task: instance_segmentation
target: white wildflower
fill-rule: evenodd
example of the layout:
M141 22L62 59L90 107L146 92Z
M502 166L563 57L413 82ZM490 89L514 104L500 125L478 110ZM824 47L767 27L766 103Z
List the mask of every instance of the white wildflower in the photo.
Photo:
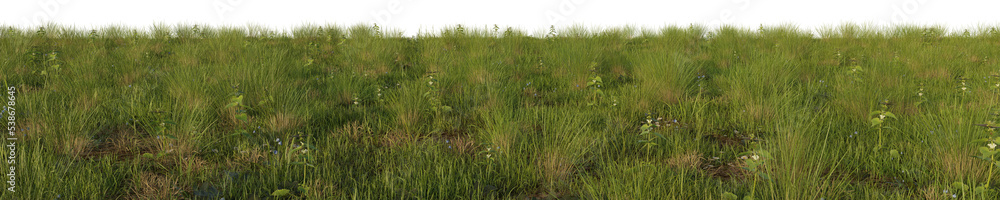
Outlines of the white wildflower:
M759 156L757 155L753 155L751 158L755 160L758 160L759 158Z
M882 119L886 118L885 117L885 115L884 114L880 114L879 118Z
M965 87L960 88L964 91L965 90L967 90L967 88Z
M924 94L922 93L918 93L918 96L922 96Z
M994 149L997 145L995 143L991 143L986 146L989 146L990 149Z

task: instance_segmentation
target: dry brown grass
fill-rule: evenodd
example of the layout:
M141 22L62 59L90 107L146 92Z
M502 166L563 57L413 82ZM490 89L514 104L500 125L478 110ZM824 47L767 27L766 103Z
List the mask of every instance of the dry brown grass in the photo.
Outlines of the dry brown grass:
M934 68L922 69L916 69L916 77L923 79L936 79L940 80L944 79L948 79L952 78L952 76L946 67L932 67Z
M98 101L97 99L98 97L97 91L95 91L91 93L80 93L83 95L79 95L75 102L75 109L84 113L89 113L96 105ZM86 95L89 94L91 95Z
M673 156L665 160L665 164L670 167L687 169L696 170L701 164L701 154L696 151L690 151L685 153Z
M662 102L673 104L679 103L681 100L685 95L684 95L682 90L676 89L669 87L664 87L666 88L661 88L654 90L655 92L655 96Z
M171 96L175 98L178 102L184 102L182 105L186 107L189 110L196 110L204 105L204 100L198 92L187 90L182 87L169 87L167 92Z
M573 171L573 160L563 153L549 150L540 156L537 161L537 166L541 167L543 177L548 185L553 185L567 180Z
M454 151L460 154L471 155L476 152L475 149L475 142L472 138L467 135L455 135L453 136L444 136L439 142L447 146L451 146Z
M134 132L130 127L120 126L105 130L103 130L97 134L98 138L102 138L102 142L101 142L95 146L90 146L79 155L83 158L98 158L104 156L110 156L119 159L127 159L144 152L150 152L152 146L147 142L145 142L139 138L139 133Z
M267 124L271 131L276 132L282 132L293 128L298 126L302 123L300 119L294 115L286 113L278 113L267 120L268 124Z
M470 72L467 78L470 82L469 84L473 84L474 85L479 84L483 84L492 81L492 73L491 73L486 69L482 67L474 69L473 70L471 74Z
M412 127L416 126L419 121L419 112L416 110L408 109L403 111L399 112L396 118L397 124L402 128L408 127Z
M182 193L177 184L178 181L172 178L154 173L144 172L138 178L137 183L131 187L133 196L128 197L128 199L178 199Z
M195 52L190 52L186 53L181 53L177 54L178 58L178 62L176 63L180 64L180 67L197 67L199 63L199 54Z
M82 136L74 135L68 135L66 140L62 140L62 146L61 144L60 152L64 155L71 156L69 157L77 158L86 151L91 142L91 140Z
M392 148L396 148L407 145L415 143L419 138L415 134L411 134L400 131L392 131L385 134L380 140L380 144L384 147Z
M20 118L17 120L26 120L16 128L21 132L16 133L23 139L20 140L31 140L36 137L42 136L47 131L54 131L49 128L49 123L42 122L37 118Z
M234 166L246 164L253 164L262 161L265 157L264 153L257 147L251 148L239 151L235 156L234 162L236 163L230 162L230 166Z
M977 180L981 178L985 182L985 175L983 172L987 171L986 165L982 161L970 156L974 156L972 150L949 150L932 157L930 157L932 162L940 168L944 176L943 180L962 180L975 179Z
M774 113L770 106L761 102L757 100L750 100L746 105L745 109L748 116L752 118L755 121L761 121L765 119L769 119L773 117Z
M939 188L935 185L930 185L926 187L925 186L921 192L925 199L930 200L935 200L946 199L946 195L941 191L943 190Z
M356 140L367 134L371 134L372 132L370 128L364 125L357 121L350 122L352 123L344 125L339 133L332 133L332 135L337 136L346 136L354 140Z

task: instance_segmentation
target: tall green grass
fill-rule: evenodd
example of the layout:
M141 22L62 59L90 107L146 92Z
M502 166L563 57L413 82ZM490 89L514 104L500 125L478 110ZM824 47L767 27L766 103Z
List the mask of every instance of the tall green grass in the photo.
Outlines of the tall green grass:
M1000 34L995 27L953 31L940 27L871 27L848 24L817 30L818 36L793 26L749 28L726 26L716 29L674 26L658 29L569 27L536 34L509 28L448 27L438 32L403 38L401 31L366 25L303 26L285 34L259 27L154 26L148 30L111 26L94 31L51 25L35 29L0 27L0 75L17 89L17 192L3 191L2 199L188 198L199 199L528 199L721 199L725 193L762 199L893 199L998 198L995 190L980 194L951 187L957 180L973 187L987 184L989 163L972 158L981 144L969 143L993 134L975 124L998 120ZM881 140L868 115L888 99L888 110L899 118L885 121ZM748 171L740 153L758 150L771 152L756 174ZM644 122L662 137L639 136ZM439 112L430 109L435 100L451 109ZM587 85L600 76L600 87ZM651 139L655 146L638 142Z

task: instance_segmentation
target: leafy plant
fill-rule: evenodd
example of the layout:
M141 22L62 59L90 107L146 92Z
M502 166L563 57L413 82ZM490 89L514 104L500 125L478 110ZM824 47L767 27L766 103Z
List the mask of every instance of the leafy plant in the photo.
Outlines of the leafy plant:
M861 66L857 65L853 65L855 66L850 67L848 72L848 76L853 80L856 82L860 82L861 80L861 75L864 71L864 70Z
M586 88L592 92L588 98L589 101L587 105L592 106L599 105L605 94L601 89L603 82L600 76L594 73L596 69L597 63L592 61L591 68L592 75L590 80L587 84Z
M430 110L433 114L434 118L433 129L430 134L440 134L444 125L444 122L442 118L444 113L452 111L451 106L443 105L440 99L440 91L435 83L437 83L437 79L434 78L433 75L428 75L428 84L429 90L422 95L429 100L430 104Z
M876 127L878 134L878 142L875 148L875 151L878 151L881 147L883 139L882 129L887 128L892 129L892 127L886 126L880 126L886 121L885 117L889 117L896 120L896 116L892 113L888 111L888 105L890 105L889 100L885 100L880 103L882 109L870 112L869 116L873 118L870 119L871 127Z
M1000 151L1000 149L996 149L998 143L1000 145L1000 137L994 137L995 129L1000 127L992 121L988 121L984 124L976 124L979 126L985 127L990 134L990 136L982 139L974 140L973 143L986 143L986 146L979 146L978 149L981 155L977 156L972 156L990 163L990 168L988 172L988 177L986 183L982 185L975 188L976 193L982 194L984 192L988 191L992 191L989 187L990 182L993 174L993 170L994 166L1000 167L1000 162L995 159L996 154Z
M165 114L167 113L164 111L158 111L160 110L152 112L157 116L157 121L156 119L155 124L157 124L153 133L153 136L164 136L171 139L177 139L174 135L168 134L166 134L166 130L168 125L176 125L176 123L171 120L166 119Z
M969 79L964 77L959 77L958 80L961 85L957 86L956 87L957 91L963 96L969 93L971 93L971 91L969 87L965 81Z
M50 76L56 78L60 77L61 66L62 62L58 58L59 51L52 51L45 53L33 51L29 56L32 60L38 62L42 65L41 70L34 70L30 73L36 73L42 76L48 77Z
M654 140L658 138L660 139L667 140L662 134L652 131L654 128L653 120L649 113L647 113L646 121L641 127L641 131L640 135L646 138L643 140L639 140L638 143L643 143L647 151L647 154L649 154L650 148L654 146L658 145ZM655 126L659 127L659 121Z
M923 89L924 84L922 82L920 85L919 91L917 91L917 98L919 98L919 99L915 104L915 106L918 106L928 101L928 100L924 94L924 87Z
M744 196L744 199L753 199L755 191L755 187L758 180L758 177L762 177L766 180L770 180L768 175L762 171L759 171L758 168L766 163L771 157L768 151L759 149L757 150L744 152L737 155L737 156L743 159L748 166L742 168L749 171L754 175L754 180L751 186L751 192L748 196Z
M249 123L249 119L247 113L248 106L243 103L243 96L241 91L237 91L230 99L229 103L224 108L236 108L235 120L238 120L237 123L238 128L236 133L232 135L238 135L236 134L242 135L246 137L250 137L250 136L247 130L247 123ZM234 88L238 88L238 86L234 86Z

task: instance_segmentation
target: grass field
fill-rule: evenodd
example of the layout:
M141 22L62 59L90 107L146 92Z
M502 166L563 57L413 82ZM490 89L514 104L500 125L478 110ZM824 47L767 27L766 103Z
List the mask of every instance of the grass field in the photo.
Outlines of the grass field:
M3 199L549 199L794 199L1000 199L993 158L995 128L1000 112L1000 31L994 28L950 32L940 27L867 27L849 24L820 30L818 36L791 26L752 28L727 27L711 30L696 26L678 26L652 30L628 27L602 29L577 26L535 33L502 27L475 28L456 26L414 37L402 37L400 32L374 26L304 26L287 35L257 27L155 26L141 29L110 27L93 31L57 26L31 30L0 26L0 71L4 84L4 113L5 128L13 121L16 141L5 140L3 174L16 167L14 193L4 176ZM9 142L15 142L16 154L9 154Z

